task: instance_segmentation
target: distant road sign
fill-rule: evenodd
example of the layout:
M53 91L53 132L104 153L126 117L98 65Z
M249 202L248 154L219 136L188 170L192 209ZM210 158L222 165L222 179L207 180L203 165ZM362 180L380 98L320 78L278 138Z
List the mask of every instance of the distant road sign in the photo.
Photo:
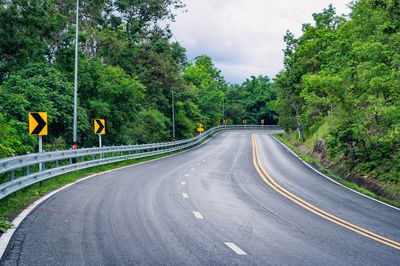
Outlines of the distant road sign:
M199 132L203 132L204 131L203 124L201 123L196 124L198 125L197 131Z
M220 120L217 120L216 122L219 126L220 124Z
M247 120L245 118L243 121L243 125L244 123L246 126Z
M262 125L264 125L264 119L262 119L261 122Z
M228 122L228 120L224 120L224 121L225 126Z
M105 120L103 119L94 119L94 130L95 134L105 134Z
M32 135L47 135L48 133L47 120L47 113L45 112L30 112L29 115L29 134Z

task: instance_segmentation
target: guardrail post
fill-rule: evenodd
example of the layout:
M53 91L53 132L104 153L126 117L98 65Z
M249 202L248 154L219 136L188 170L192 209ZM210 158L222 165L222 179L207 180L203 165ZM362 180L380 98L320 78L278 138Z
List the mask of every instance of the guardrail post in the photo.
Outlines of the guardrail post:
M29 164L26 168L26 175L29 175L30 173L30 168ZM27 152L27 155L31 154L29 153L31 152Z
M14 170L13 169L10 173L10 181L14 180L15 174ZM14 157L15 157L15 154L12 153L11 156Z
M41 167L41 171L45 171L46 169L46 163L45 162L40 164L43 165ZM44 180L39 182L39 186L41 187L45 186L45 181Z
M56 168L60 167L59 166L59 160L56 160ZM56 151L59 151L57 148Z

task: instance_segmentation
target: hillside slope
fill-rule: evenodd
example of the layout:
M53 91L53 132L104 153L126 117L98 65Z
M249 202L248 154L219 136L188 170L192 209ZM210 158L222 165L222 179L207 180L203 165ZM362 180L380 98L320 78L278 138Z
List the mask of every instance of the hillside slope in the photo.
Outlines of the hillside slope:
M352 11L348 17L337 16L334 9L331 5L321 13L313 14L315 25L303 24L303 36L297 38L289 32L285 36L287 47L285 51L285 68L276 78L278 98L275 107L279 115L279 124L288 132L298 132L305 146L311 153L317 141L320 154L313 152L326 164L344 169L346 176L354 176L356 180L360 178L369 184L376 184L387 189L390 194L399 200L400 180L400 117L399 113L400 103L400 3L396 1L370 0L362 0L351 4Z

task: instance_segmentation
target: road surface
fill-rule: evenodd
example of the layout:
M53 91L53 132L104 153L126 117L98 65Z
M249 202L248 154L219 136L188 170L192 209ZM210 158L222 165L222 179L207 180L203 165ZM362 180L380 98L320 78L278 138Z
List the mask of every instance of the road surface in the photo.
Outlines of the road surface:
M23 221L13 236L0 262L3 265L215 265L225 264L258 265L280 264L303 265L400 265L400 211L355 193L332 182L310 169L271 136L272 131L225 131L218 134L204 145L174 156L105 173L68 187L42 203Z

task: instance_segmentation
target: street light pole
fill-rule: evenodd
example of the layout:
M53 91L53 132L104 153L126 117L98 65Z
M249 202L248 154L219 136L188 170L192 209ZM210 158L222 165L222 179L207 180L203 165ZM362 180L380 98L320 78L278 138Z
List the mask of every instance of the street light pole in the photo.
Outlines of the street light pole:
M78 72L78 23L79 13L78 15L79 9L79 0L77 0L76 9L76 29L75 50L75 63L74 84L74 107L73 128L73 148L76 149L77 147L77 92Z
M223 120L222 120L224 124L225 119L224 118L224 97L223 99Z
M174 111L174 92L172 89L172 115L173 131L173 141L175 141L175 126Z

